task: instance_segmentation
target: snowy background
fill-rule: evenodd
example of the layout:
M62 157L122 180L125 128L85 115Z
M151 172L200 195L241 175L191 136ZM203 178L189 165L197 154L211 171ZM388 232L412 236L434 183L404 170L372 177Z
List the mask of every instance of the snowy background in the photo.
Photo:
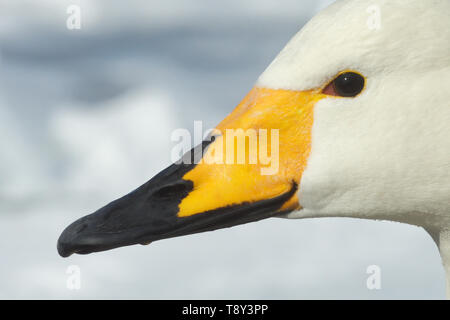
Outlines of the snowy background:
M203 120L205 127L213 127L238 104L260 74L290 38L312 15L332 1L302 0L230 0L226 2L174 0L135 0L131 1L91 0L47 0L43 1L0 0L0 298L64 298L243 299L352 298L359 299L444 298L444 276L437 249L429 236L420 228L394 223L344 219L292 220L273 219L224 230L156 242L148 246L134 246L86 256L58 257L55 243L62 229L78 217L89 213L140 185L170 163L171 133L176 128L192 129L194 120ZM82 30L66 29L67 7L72 4L81 5ZM368 290L366 268L374 264L381 267L382 290ZM68 290L66 270L72 264L81 268L81 290Z

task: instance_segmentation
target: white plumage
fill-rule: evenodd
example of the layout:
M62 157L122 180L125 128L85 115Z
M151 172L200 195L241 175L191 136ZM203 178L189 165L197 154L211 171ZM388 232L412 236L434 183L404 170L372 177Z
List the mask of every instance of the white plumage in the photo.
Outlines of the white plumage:
M302 210L289 214L289 218L330 217L349 217L398 221L424 227L433 237L439 246L448 277L450 273L450 42L450 0L425 1L421 0L384 0L370 1L348 0L336 2L311 20L289 43L258 80L258 86L296 90L307 90L319 87L343 70L357 70L367 78L366 87L361 95L353 99L324 99L315 106L311 154L299 188L299 197ZM379 25L372 28L370 24L374 10L378 11ZM450 295L450 280L446 281Z

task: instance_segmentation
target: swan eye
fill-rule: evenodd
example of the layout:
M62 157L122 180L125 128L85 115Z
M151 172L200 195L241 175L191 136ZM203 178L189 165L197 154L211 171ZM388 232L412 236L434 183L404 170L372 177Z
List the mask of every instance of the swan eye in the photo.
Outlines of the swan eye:
M363 76L357 73L353 72L347 72L341 74L330 83L323 91L324 94L335 96L346 97L354 97L361 93L364 88L365 84L365 80Z

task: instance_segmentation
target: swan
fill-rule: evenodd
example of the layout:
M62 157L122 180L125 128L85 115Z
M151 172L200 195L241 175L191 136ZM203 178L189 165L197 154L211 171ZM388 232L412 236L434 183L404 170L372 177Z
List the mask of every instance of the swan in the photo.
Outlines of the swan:
M258 79L255 85L233 112L223 120L203 143L183 157L186 161L175 163L129 194L70 224L61 234L57 246L60 255L66 257L74 253L85 254L136 244L147 244L156 240L224 228L272 217L291 218L344 217L394 221L420 226L428 232L437 244L446 273L447 295L450 296L450 21L450 0L340 0L320 12L297 33ZM261 150L271 150L271 156L263 160ZM239 161L238 151L243 148L248 154ZM239 145L227 144L239 140L244 144Z

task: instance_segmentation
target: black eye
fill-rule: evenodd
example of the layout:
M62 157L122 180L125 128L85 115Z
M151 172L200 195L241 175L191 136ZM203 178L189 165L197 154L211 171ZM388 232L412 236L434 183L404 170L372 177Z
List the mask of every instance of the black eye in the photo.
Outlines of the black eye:
M365 85L365 81L364 77L357 73L353 72L348 72L341 74L324 89L323 93L330 95L336 96L347 97L355 97L363 90Z
M339 96L346 97L353 97L357 95L364 89L365 79L360 75L356 73L351 72L347 72L340 75L334 80L334 85L336 92Z

